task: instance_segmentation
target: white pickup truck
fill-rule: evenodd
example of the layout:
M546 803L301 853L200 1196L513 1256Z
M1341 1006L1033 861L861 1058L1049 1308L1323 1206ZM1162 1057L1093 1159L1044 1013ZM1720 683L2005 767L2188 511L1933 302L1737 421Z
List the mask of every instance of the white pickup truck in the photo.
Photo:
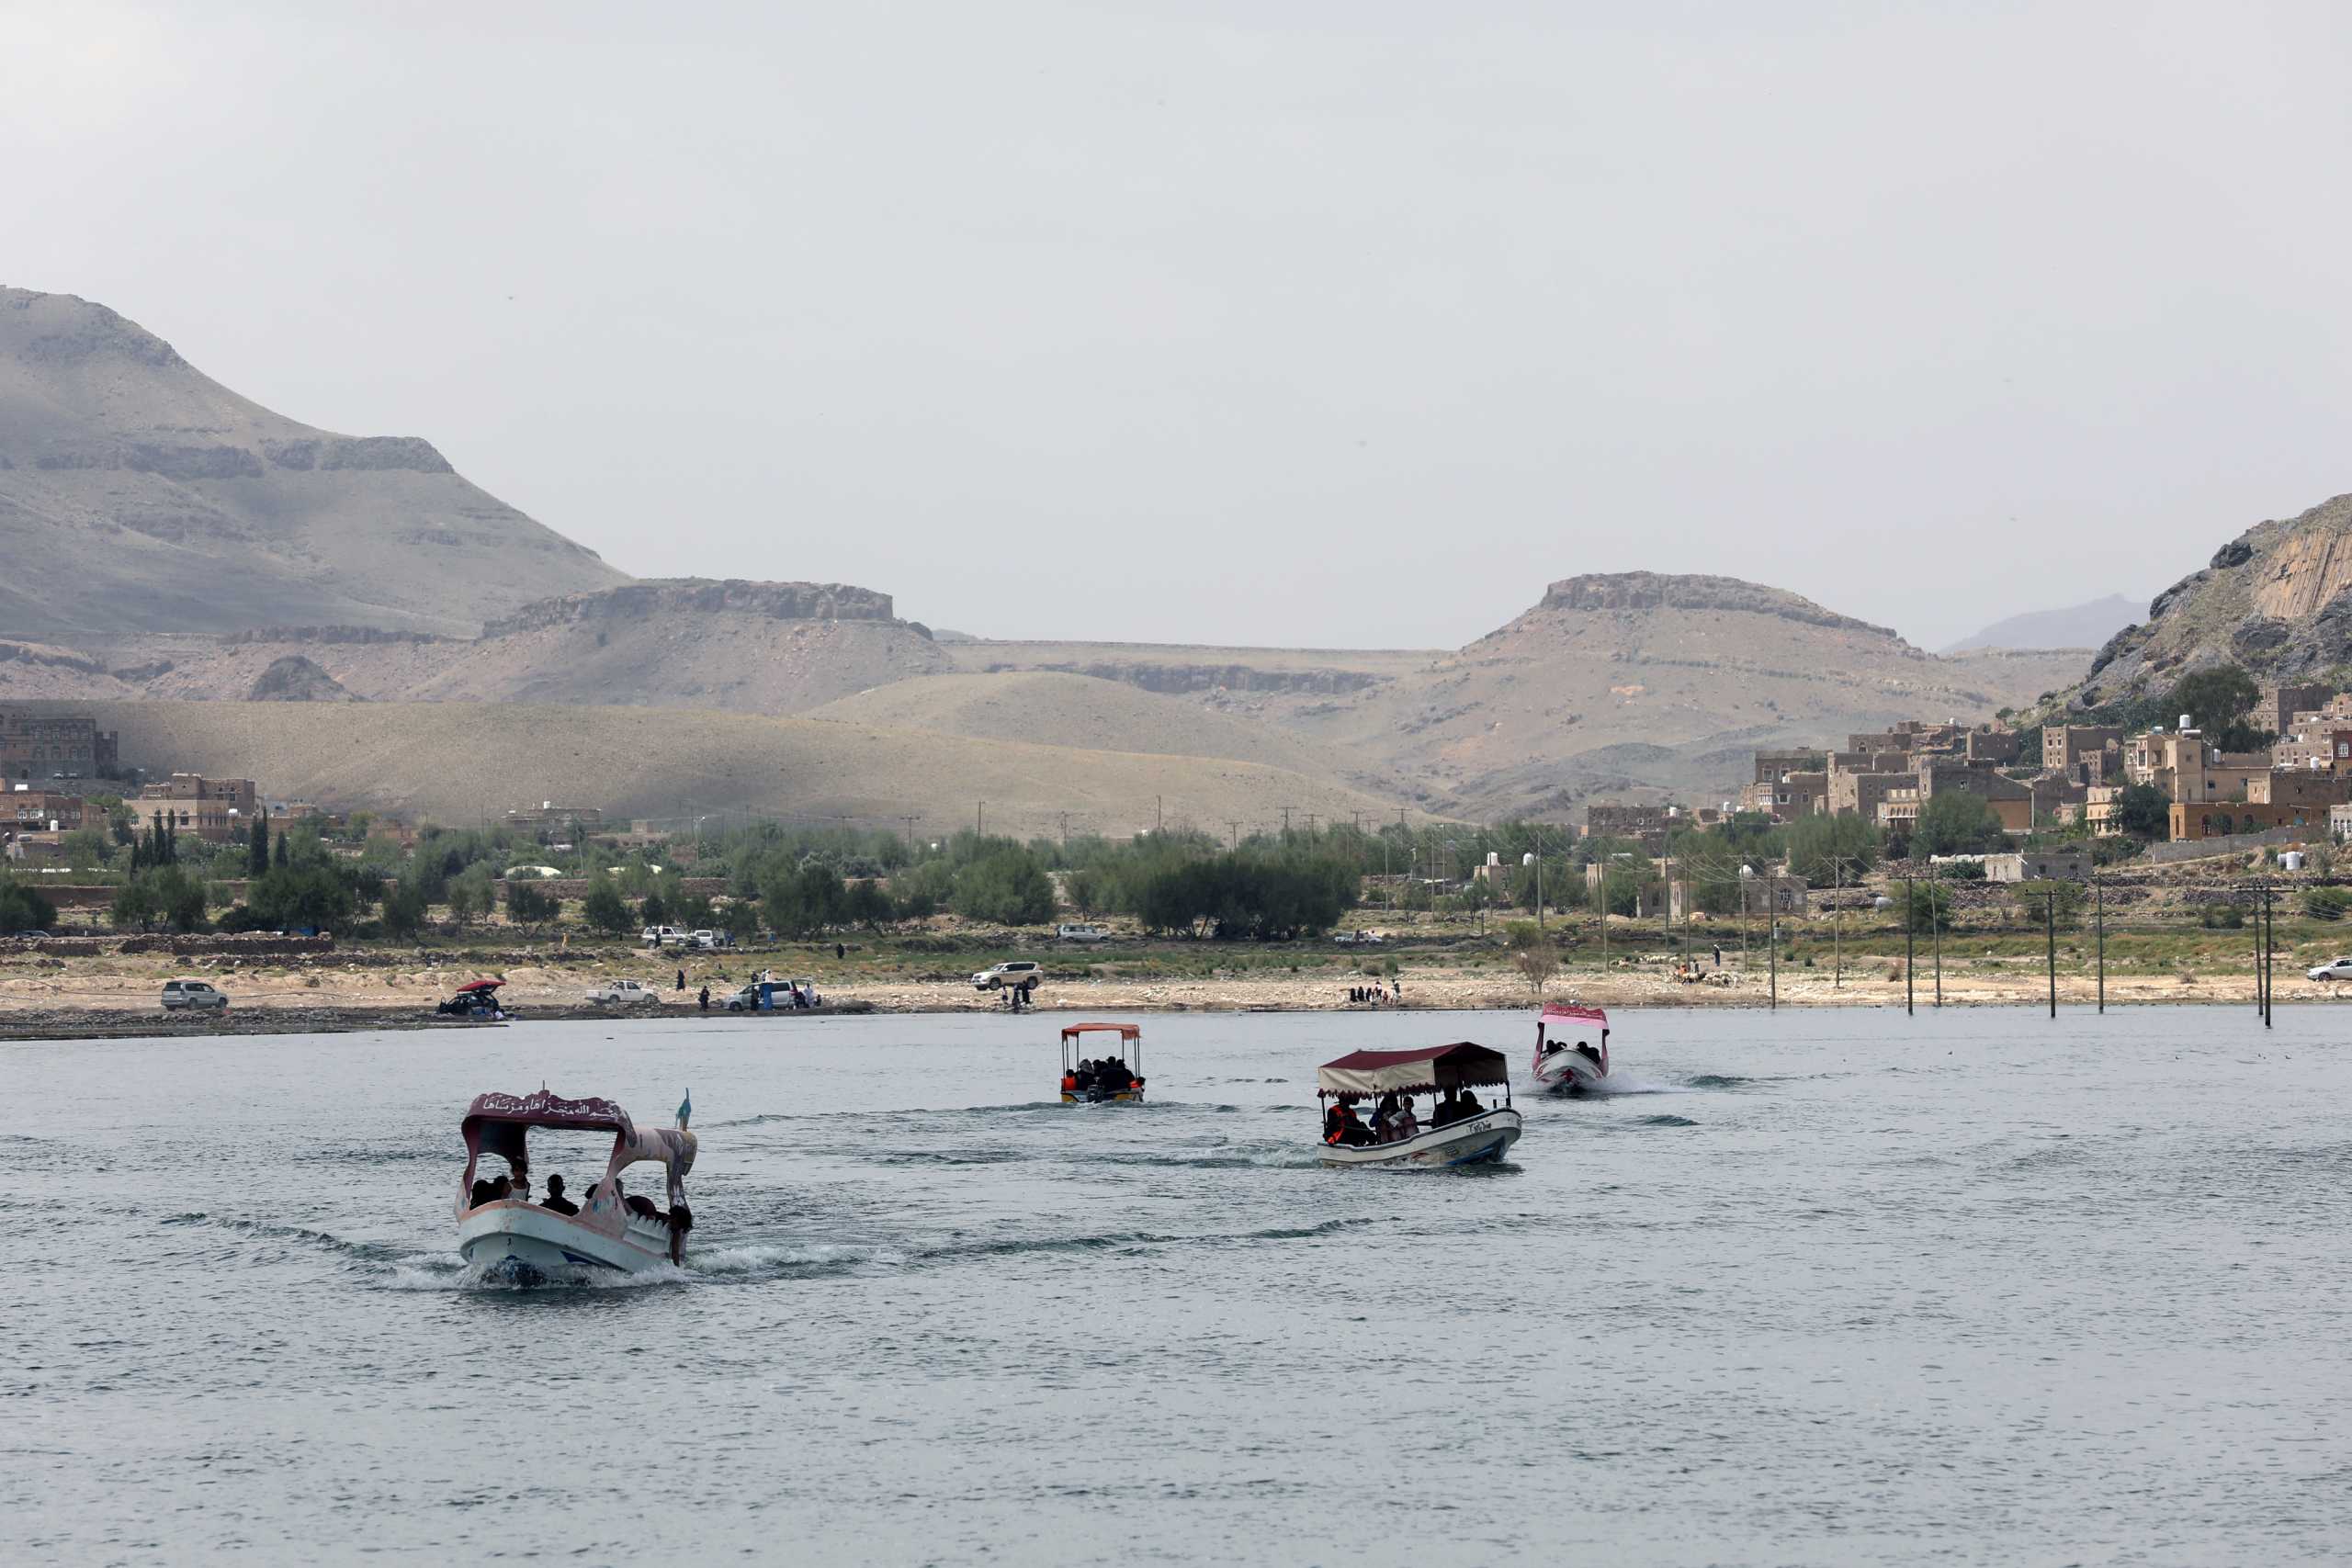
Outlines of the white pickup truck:
M650 948L694 945L693 934L680 928L662 925L644 928L640 940Z
M622 978L608 981L590 991L587 1000L603 1005L628 1005L657 1002L657 993L633 979Z

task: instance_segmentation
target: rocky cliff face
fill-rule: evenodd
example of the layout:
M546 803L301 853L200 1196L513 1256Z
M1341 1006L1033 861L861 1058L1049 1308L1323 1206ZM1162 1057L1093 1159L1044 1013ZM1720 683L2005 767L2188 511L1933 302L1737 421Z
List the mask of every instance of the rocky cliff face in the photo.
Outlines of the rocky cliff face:
M2292 519L2264 521L2222 547L2205 569L2167 588L2150 604L2146 620L2120 632L2100 649L2069 703L2080 708L2153 693L2202 666L2236 662L2264 679L2300 680L2324 675L2352 660L2352 494L2334 498Z
M256 680L247 694L247 700L257 702L345 702L357 700L354 694L339 683L313 660L302 655L287 655L275 660Z
M1536 610L1589 612L1724 611L1769 615L1805 625L1854 630L1894 637L1894 631L1832 612L1799 595L1743 581L1717 576L1632 572L1577 576L1551 583Z
M148 633L220 632L289 620L396 627L470 637L482 621L548 594L601 589L627 580L594 555L469 484L429 442L413 436L350 436L317 430L261 407L203 376L164 341L106 307L69 296L0 288L0 544L11 563L38 562L38 569L0 573L0 636L104 649Z
M539 601L486 625L482 636L492 637L582 623L644 621L666 616L738 615L781 620L894 622L892 596L864 588L841 584L683 579L641 581L612 589Z

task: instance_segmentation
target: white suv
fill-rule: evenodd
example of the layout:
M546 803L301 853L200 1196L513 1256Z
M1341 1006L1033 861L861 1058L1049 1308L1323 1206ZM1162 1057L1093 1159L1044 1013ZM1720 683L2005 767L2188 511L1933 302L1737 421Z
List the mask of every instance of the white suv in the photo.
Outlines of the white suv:
M1001 990L1009 987L1026 992L1033 991L1042 980L1040 965L1035 961L1008 961L974 974L971 978L976 989L983 991Z
M679 928L664 925L649 927L642 931L640 940L650 947L680 946L691 945L693 939L691 934Z
M1090 923L1070 923L1058 926L1056 932L1057 940L1080 942L1101 942L1108 940L1109 932L1102 926Z
M591 991L587 997L590 1001L605 1005L648 1003L657 1001L657 993L633 979L621 978L609 981Z
M2352 979L2352 957L2339 957L2307 970L2307 978L2315 981L2332 981L2341 979Z
M226 1010L228 998L208 983L196 980L173 979L164 984L160 1004L167 1010L216 1009Z

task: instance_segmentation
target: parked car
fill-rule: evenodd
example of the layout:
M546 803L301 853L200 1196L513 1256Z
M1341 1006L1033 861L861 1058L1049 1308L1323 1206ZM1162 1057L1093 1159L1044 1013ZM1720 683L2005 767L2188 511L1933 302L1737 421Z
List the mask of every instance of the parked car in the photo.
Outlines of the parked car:
M1065 923L1057 928L1057 940L1081 942L1098 942L1107 941L1110 933L1102 926L1090 923Z
M971 978L976 989L983 991L1001 990L1009 987L1026 992L1033 991L1042 980L1041 967L1036 961L1007 961L974 974Z
M228 1005L227 996L208 983L197 980L173 979L164 984L160 1004L167 1010L225 1010Z
M1382 945L1386 939L1381 933L1360 931L1335 932L1331 940L1338 945Z
M769 987L775 993L775 1004L779 1010L795 1006L791 993L796 987L810 1009L824 1005L812 978L801 978L797 980L771 982ZM761 1004L761 982L753 982L744 986L728 997L722 1004L727 1011L758 1010Z
M640 939L650 947L684 946L692 943L692 935L680 928L664 925L645 928Z
M730 931L706 930L695 930L691 935L691 945L700 950L718 950L732 948L735 944Z
M2315 981L2331 981L2342 979L2352 979L2352 957L2339 957L2307 970L2307 978Z
M587 997L590 1001L605 1005L618 1005L653 1002L657 1000L657 992L632 979L622 978L608 981L592 990Z

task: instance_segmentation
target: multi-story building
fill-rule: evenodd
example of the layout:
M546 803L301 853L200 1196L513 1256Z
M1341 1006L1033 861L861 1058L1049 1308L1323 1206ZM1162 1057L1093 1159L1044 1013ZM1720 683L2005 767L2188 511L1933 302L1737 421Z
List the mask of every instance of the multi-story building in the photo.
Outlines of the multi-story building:
M0 777L11 782L68 786L67 794L88 788L89 782L119 772L116 732L99 730L92 715L0 708Z
M1596 803L1588 807L1586 832L1589 838L1637 840L1652 855L1663 853L1671 829L1680 825L1676 808L1667 806Z
M2313 710L2297 714L2289 728L2280 732L2269 753L2274 766L2283 768L2352 769L2352 727L2346 727L2342 720L2328 720Z
M2294 720L2302 712L2317 709L2335 695L2327 685L2312 683L2273 683L2261 686L2248 721L2256 728L2282 736L2294 727Z
M2122 727L2048 725L2041 729L2042 770L2072 777L2082 783L2093 782L2086 773L2078 770L2101 766L2101 754L2110 746L2120 746L2126 737Z
M2175 802L2170 810L2170 836L2174 840L2199 840L2289 828L2304 829L2322 835L2331 831L2332 813L2336 807L2323 806L2256 804L2245 801L2215 801L2198 803Z
M31 790L20 785L0 796L0 827L9 827L27 831L73 831L89 824L89 818L103 816L86 809L81 795L57 791Z
M2329 806L2352 802L2352 773L2306 769L2277 769L2250 782L2245 798L2249 804L2278 806Z
M223 842L248 830L246 826L258 806L258 790L251 779L211 779L200 774L175 773L169 779L147 785L125 803L137 830L144 831L157 822L166 822L176 831L193 833L208 841Z
M2222 753L2204 741L2196 730L2184 731L2152 730L2132 738L2125 750L2125 771L2130 783L2153 784L2175 803L2197 804L2244 797L2254 779L2270 773L2269 753Z

